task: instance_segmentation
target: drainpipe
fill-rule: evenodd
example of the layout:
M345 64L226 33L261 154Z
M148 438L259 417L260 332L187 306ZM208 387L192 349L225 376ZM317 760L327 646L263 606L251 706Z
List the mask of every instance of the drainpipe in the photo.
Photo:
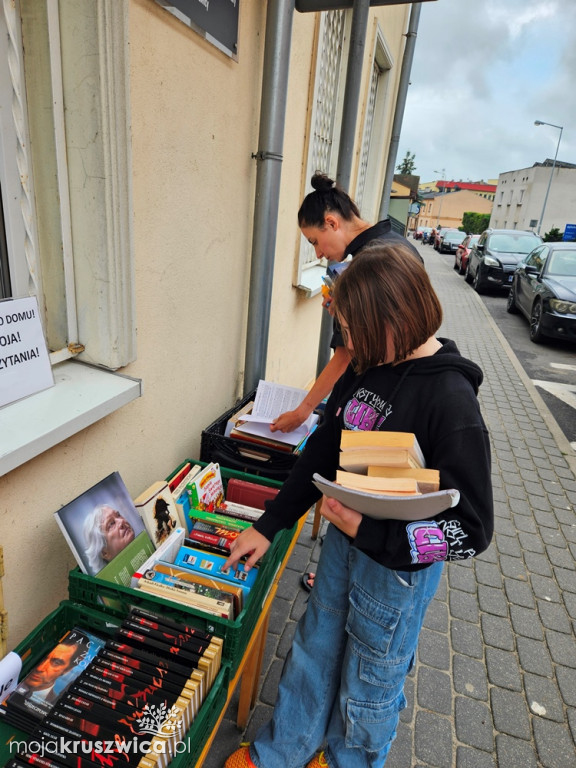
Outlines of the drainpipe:
M348 191L350 186L360 89L366 36L370 6L370 0L354 0L348 60L343 109L343 118L340 139L336 179L343 188ZM330 345L333 323L332 318L327 311L323 311L321 323L316 375L320 374L329 361L331 352Z
M412 6L406 40L394 117L392 129L392 133L381 200L379 216L380 221L387 218L389 211L390 199L400 137L411 71L421 8L421 3L414 3Z
M268 0L267 11L258 151L253 155L257 163L256 187L253 232L244 378L244 395L257 388L258 380L265 375L270 318L279 203L283 143L285 119L294 0Z

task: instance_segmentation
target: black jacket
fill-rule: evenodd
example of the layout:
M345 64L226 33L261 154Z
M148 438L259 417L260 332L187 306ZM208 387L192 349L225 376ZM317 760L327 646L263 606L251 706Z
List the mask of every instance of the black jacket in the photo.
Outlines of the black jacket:
M345 259L351 256L355 256L362 248L375 241L383 241L389 244L403 245L409 248L414 255L422 262L422 258L418 251L407 238L391 230L391 221L387 218L370 227L359 234L348 246L346 252ZM330 343L330 347L334 349L339 346L345 346L338 323L334 318L333 325L333 332Z
M489 436L481 415L476 395L483 377L480 368L474 363L462 357L453 341L440 339L442 346L436 354L395 365L377 365L358 377L350 366L337 383L328 401L322 423L309 439L305 449L275 499L266 503L266 511L253 527L271 541L278 530L290 527L322 496L311 481L315 471L329 480L334 480L338 466L341 429L383 430L412 432L416 435L428 467L440 470L440 489L455 488L460 492L460 502L455 506L432 519L425 531L431 547L422 544L422 529L417 533L413 524L394 520L375 520L364 516L353 544L373 559L392 569L413 570L424 567L436 559L458 560L477 555L488 547L493 533L493 509Z

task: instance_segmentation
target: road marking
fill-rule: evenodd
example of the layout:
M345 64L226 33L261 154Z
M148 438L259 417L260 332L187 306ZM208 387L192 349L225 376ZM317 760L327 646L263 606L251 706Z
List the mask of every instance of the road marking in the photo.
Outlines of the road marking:
M566 404L575 409L576 409L576 385L569 385L547 381L531 380L533 384L543 389L556 397Z
M559 363L550 363L550 367L562 370L576 371L576 365L563 364Z

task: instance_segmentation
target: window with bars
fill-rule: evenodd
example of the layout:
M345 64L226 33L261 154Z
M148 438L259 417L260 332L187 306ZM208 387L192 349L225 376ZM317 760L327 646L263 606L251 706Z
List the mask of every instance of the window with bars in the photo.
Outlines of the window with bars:
M382 189L380 174L387 150L384 138L387 123L389 72L392 66L392 57L380 28L376 37L368 97L365 113L362 144L356 187L354 198L364 218L371 221L377 219Z
M345 11L340 10L321 13L318 40L317 65L313 83L314 91L312 105L310 137L306 167L307 193L312 190L308 181L316 171L324 172L334 178L336 174L343 97L345 64L347 55L346 48L349 37L350 14ZM299 255L298 274L298 285L312 295L320 291L321 279L325 265L319 271L314 249L302 237Z

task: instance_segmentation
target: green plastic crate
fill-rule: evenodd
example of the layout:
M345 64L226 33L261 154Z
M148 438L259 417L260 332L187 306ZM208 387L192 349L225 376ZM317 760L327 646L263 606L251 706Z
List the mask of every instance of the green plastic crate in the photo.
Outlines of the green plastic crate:
M238 667L254 629L282 561L290 545L296 529L296 525L290 530L279 533L262 560L256 581L250 592L243 611L234 621L209 615L200 611L130 587L125 587L84 574L77 568L69 573L69 598L75 602L90 606L105 604L111 614L121 618L127 614L132 606L141 606L168 614L177 620L189 622L200 629L214 634L223 639L223 660L228 662L232 676ZM221 467L221 471L225 484L232 476L275 487L282 486L279 482ZM171 475L175 475L186 462L183 462ZM187 461L205 466L203 462Z
M62 601L59 606L40 623L14 650L23 659L22 677L28 673L50 650L65 632L75 625L103 636L112 636L121 622L121 618L110 615L107 611L95 609L69 601ZM226 701L229 679L229 666L224 662L210 691L185 737L186 751L174 756L170 763L170 768L192 768L196 763L218 719ZM0 765L5 766L12 756L9 745L11 741L26 741L31 736L5 723L0 723Z

